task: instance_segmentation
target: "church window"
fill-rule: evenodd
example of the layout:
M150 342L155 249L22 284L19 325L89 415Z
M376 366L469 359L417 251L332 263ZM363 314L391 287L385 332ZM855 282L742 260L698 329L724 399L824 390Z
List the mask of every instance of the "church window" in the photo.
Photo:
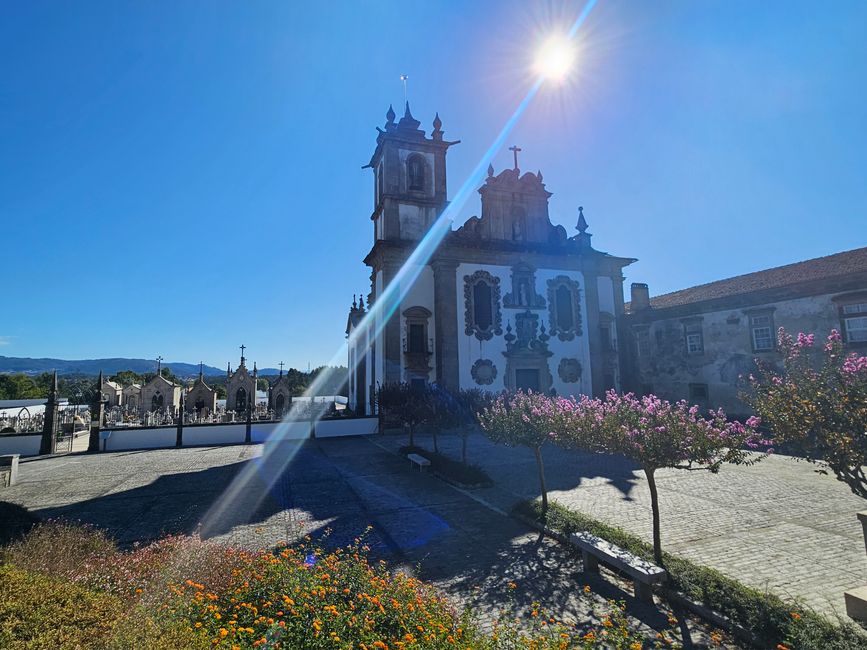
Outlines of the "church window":
M557 320L559 325L564 328L569 329L573 328L573 317L572 294L568 287L564 285L560 285L556 291L556 302Z
M474 315L476 326L483 330L489 330L492 323L491 288L486 281L479 281L473 286L474 304Z
M237 390L235 398L235 411L243 411L247 409L247 391L242 387Z
M502 334L500 304L500 279L482 269L464 277L465 315L465 333L469 336L475 336L480 340L490 340L493 336Z
M152 397L151 408L152 411L156 411L162 409L164 405L164 397L160 391L156 391Z
M408 329L408 352L415 353L419 353L426 352L425 337L425 328L424 324L418 323L410 323Z
M583 334L580 307L580 286L578 282L564 275L560 275L548 281L548 292L550 331L550 335L555 335L562 341L568 341Z
M407 186L409 190L416 191L425 191L425 178L426 164L423 156L419 154L413 154L407 158Z

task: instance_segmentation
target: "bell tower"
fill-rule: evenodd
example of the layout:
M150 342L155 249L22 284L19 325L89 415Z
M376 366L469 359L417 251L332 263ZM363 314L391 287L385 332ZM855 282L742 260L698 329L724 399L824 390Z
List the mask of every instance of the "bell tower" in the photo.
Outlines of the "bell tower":
M419 128L421 123L413 117L407 101L404 116L396 122L394 109L389 106L384 129L378 127L377 146L368 165L374 172L374 208L371 218L374 224L374 242L382 240L419 240L447 205L446 164L445 158L448 147L460 141L450 142L443 140L442 123L437 113L433 121L433 129L429 138L424 130Z

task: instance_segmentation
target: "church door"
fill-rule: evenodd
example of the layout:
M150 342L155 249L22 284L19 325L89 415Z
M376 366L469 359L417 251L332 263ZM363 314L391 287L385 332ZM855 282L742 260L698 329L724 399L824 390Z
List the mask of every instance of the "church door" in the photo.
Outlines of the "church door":
M276 417L282 417L285 405L285 397L283 394L279 394L276 400L275 405Z
M538 392L540 384L540 374L538 369L516 369L515 373L516 387L517 390Z
M235 410L239 412L246 411L247 407L247 397L246 390L242 387L237 390L235 400Z

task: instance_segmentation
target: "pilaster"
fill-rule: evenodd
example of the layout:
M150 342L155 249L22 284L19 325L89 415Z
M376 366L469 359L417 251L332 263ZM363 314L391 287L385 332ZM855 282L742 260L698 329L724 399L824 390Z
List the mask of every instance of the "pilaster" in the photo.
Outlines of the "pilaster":
M458 263L451 260L434 260L431 264L434 276L434 308L436 361L435 366L437 383L449 389L455 390L460 389L459 368L457 316L457 287L456 274Z

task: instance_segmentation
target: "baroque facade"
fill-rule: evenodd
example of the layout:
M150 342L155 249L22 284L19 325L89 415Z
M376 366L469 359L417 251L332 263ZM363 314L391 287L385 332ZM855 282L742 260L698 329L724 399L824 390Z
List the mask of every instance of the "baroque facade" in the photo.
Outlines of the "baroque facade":
M625 361L629 379L626 387L638 393L653 393L670 400L684 399L704 406L721 407L729 414L746 414L747 408L738 398L743 379L756 369L756 359L776 365L780 363L776 340L777 329L782 326L790 333L811 332L822 338L834 328L840 332L847 347L861 351L867 348L867 247L718 281L650 298L647 285L633 283L623 329L630 342Z
M412 273L400 272L410 255L447 206L446 152L455 142L445 141L438 115L429 138L407 106L400 121L390 107L369 164L374 180L373 244L364 261L372 269L368 305L354 300L345 329L349 340L349 406L357 412L370 412L377 385L395 382L435 382L448 388L525 389L561 394L598 394L621 385L618 324L624 311L623 268L636 260L612 255L594 249L583 212L579 207L577 233L570 237L565 228L550 222L548 193L541 172L521 172L515 147L515 167L496 173L492 166L480 189L481 212L455 230L449 230L430 258ZM363 328L359 325L392 282L398 284L399 305L383 314L375 309L371 318L387 319Z

